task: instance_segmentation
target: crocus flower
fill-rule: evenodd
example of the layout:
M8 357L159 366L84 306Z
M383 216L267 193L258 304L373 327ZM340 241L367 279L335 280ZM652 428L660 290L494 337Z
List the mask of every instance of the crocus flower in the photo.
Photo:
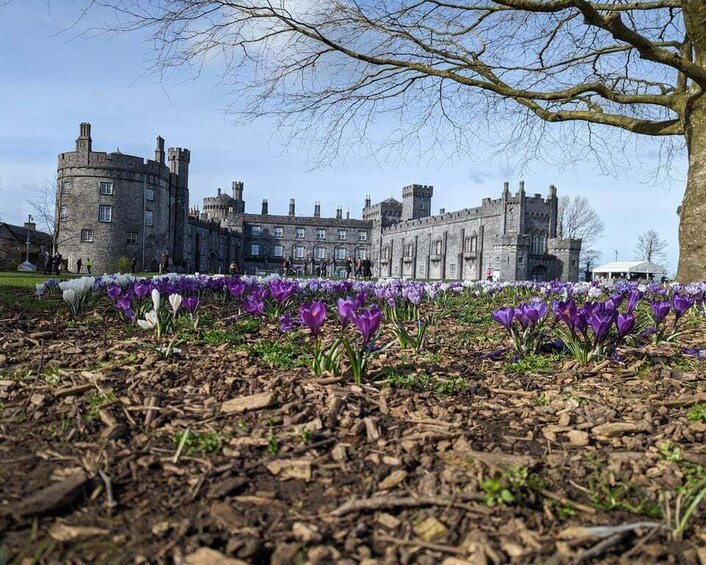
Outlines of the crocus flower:
M172 309L173 315L176 316L178 310L182 302L182 295L175 293L169 295L169 302Z
M669 312L671 308L670 302L667 300L660 301L652 301L650 304L653 313L653 317L656 325L660 323L665 319Z
M183 297L182 303L185 310L189 312L194 312L198 305L199 301L198 297L194 296Z
M511 331L514 314L514 308L510 307L502 307L495 311L491 314L494 320L499 323L509 331Z
M287 280L279 279L274 279L269 282L269 290L272 297L279 306L284 305L295 292L298 288L298 284L295 282L291 282Z
M363 310L355 316L354 321L355 324L361 333L363 340L363 344L367 345L379 327L382 319L382 312L377 306L373 306L367 310Z
M630 331L633 327L635 322L635 316L631 313L624 314L618 313L615 320L619 340L626 336Z
M613 316L606 314L593 314L590 318L590 324L594 334L595 341L596 343L602 340L608 333L613 323Z
M139 326L144 329L152 329L158 327L159 322L158 319L158 315L156 311L153 310L146 313L144 319L136 320Z
M355 316L355 312L357 308L356 299L346 298L348 299L339 298L337 302L338 311L341 318L341 323L343 327L346 327L349 323L353 321Z
M311 331L314 337L318 336L319 331L325 320L326 316L326 307L324 303L320 301L314 301L310 304L302 304L299 309L300 317L303 323L307 325Z
M629 291L627 298L628 302L627 303L627 312L631 314L639 302L643 295L643 293L637 289L633 289Z
M145 298L150 292L150 287L149 283L141 281L137 281L133 286L133 291L137 297L141 300Z
M263 314L264 308L264 301L259 294L255 293L251 293L244 302L243 306L243 310L247 313L255 316L259 316Z
M295 320L292 319L289 313L285 313L278 318L278 321L280 325L279 330L282 333L287 333L295 329L298 325Z
M122 289L119 285L115 284L111 284L111 285L107 287L106 292L114 303L122 293Z
M151 295L153 306L154 311L157 312L159 311L160 301L160 291L155 288L153 289L152 290Z
M684 315L689 308L693 305L694 301L690 296L677 293L675 293L672 299L673 304L675 313L675 323L680 317Z

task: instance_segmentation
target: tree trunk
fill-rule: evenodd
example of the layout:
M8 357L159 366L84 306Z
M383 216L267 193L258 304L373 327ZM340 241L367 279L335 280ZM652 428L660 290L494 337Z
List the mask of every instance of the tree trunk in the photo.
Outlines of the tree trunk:
M704 280L706 276L706 96L701 95L688 111L685 121L686 125L686 140L688 155L688 172L686 189L680 210L679 237L679 260L677 280L683 283Z

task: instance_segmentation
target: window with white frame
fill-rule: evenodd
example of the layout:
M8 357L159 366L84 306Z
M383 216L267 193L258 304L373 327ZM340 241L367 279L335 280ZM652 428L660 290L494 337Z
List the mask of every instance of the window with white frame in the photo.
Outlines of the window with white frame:
M101 222L112 222L112 206L106 205L100 205L99 208L98 220Z
M273 247L273 256L276 257L283 257L283 251L284 249L283 245L279 244L275 244Z
M347 254L347 249L344 247L337 247L335 250L335 256L336 260L342 260L346 258Z
M69 220L69 215L68 206L64 205L62 205L60 211L60 221L64 222Z
M315 258L318 259L324 259L326 255L325 248L322 246L316 246L314 250Z
M250 248L252 257L253 256L259 256L260 254L260 245L256 243L252 243Z
M339 229L337 233L337 239L340 241L345 241L347 238L347 234L346 230L342 229Z
M303 227L297 227L296 230L296 238L303 239L305 236L305 228Z
M326 232L325 228L317 228L316 237L318 240L322 240L326 239Z
M260 236L261 232L261 226L257 225L252 225L251 228L251 235L254 236Z
M305 250L304 246L300 244L298 244L294 246L293 251L294 257L299 259L304 258Z
M154 201L154 190L150 188L146 188L145 191L145 200L148 201Z
M358 234L358 240L361 241L367 241L367 232L365 231L359 231Z
M367 252L366 248L360 247L356 249L356 258L362 260L367 259Z
M94 240L94 230L90 229L83 229L82 228L80 238L81 236L81 242L93 242Z
M102 181L99 183L100 193L102 195L112 195L113 193L113 183L111 182Z
M71 188L71 182L66 180L64 182L63 180L61 192L64 194L69 193Z
M283 227L281 226L275 226L273 232L275 238L283 238Z
M135 232L127 232L126 243L130 245L138 244L137 243L137 233Z
M408 243L405 250L405 256L408 257L413 257L414 253L414 244L412 243Z
M150 210L145 210L144 213L144 222L145 226L153 226L153 212Z
M450 263L449 266L449 272L452 276L456 274L456 264L454 263Z
M434 242L434 254L439 255L443 254L442 253L442 240L438 240Z

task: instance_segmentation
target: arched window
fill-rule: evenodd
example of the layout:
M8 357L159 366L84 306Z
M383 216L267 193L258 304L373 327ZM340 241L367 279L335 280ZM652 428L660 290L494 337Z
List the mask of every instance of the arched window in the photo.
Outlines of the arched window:
M409 243L406 247L405 256L408 257L413 257L414 253L414 245L413 243Z
M532 232L530 242L530 253L534 255L542 255L545 253L546 237L546 233L542 230L537 230Z

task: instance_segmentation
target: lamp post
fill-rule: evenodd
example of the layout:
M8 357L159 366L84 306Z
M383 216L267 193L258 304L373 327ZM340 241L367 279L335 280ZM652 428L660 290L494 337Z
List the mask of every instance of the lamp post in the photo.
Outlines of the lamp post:
M28 215L27 233L26 246L26 262L29 263L30 243L30 226L33 220L33 219L32 215Z
M617 263L618 259L618 251L616 250L614 251L615 255L615 260Z

